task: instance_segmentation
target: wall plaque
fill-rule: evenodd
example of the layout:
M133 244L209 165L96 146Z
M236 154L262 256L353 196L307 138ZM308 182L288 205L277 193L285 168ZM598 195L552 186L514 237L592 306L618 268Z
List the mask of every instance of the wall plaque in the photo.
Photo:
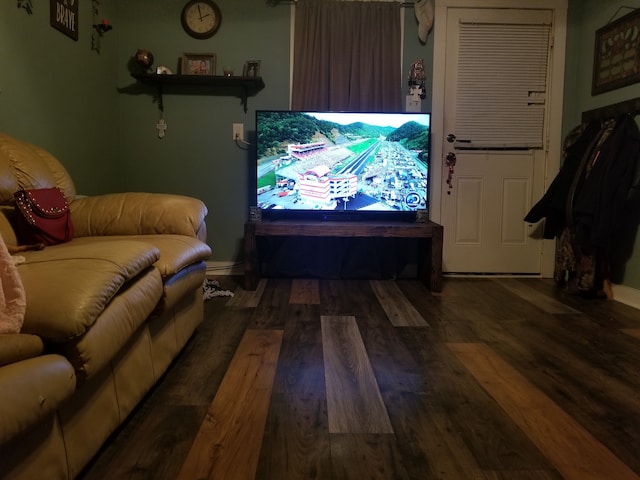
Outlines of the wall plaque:
M632 12L602 27L596 31L594 52L594 60L592 84L592 96L635 83L640 82L640 8Z
M78 6L79 0L50 0L50 24L55 28L74 40L78 41Z

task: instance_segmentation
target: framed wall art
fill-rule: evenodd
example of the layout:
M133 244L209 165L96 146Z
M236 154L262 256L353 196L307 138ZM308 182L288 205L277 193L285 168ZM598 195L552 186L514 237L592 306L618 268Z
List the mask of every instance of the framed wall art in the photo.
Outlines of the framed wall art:
M216 75L216 55L213 53L184 53L182 57L181 68L181 73L184 75Z
M595 35L594 58L592 85L592 95L596 95L625 86L640 82L640 9L636 9L630 13L598 29Z
M254 77L260 76L260 60L253 60L245 62L243 72L243 76Z
M50 25L72 39L76 41L78 40L79 10L77 0L50 0Z

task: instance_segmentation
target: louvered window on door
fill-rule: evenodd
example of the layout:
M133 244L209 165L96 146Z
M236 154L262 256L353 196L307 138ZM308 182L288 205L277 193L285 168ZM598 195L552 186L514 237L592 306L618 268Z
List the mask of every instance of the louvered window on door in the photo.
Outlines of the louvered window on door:
M460 27L456 115L456 148L473 150L482 149L514 150L544 148L544 128L550 34L551 25L545 24L536 25L485 23L461 23Z

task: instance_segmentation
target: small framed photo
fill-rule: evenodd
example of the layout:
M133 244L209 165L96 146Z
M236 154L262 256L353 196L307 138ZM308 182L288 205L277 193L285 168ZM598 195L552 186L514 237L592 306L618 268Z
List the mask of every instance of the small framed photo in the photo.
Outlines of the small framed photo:
M260 60L253 60L245 62L243 72L243 76L251 77L255 77L260 76Z
M216 75L216 55L213 53L184 53L182 57L181 72L184 75Z

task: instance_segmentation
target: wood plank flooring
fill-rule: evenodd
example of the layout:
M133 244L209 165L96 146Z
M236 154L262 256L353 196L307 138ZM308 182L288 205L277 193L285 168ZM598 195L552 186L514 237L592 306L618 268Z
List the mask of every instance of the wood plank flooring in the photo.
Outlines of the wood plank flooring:
M391 425L365 348L354 316L321 316L321 325L329 433L394 433Z
M447 344L478 381L566 479L575 480L595 480L607 478L640 480L640 478L577 422L524 378L484 344Z
M250 329L245 332L226 374L178 476L179 480L229 478L253 478L256 470L262 435L268 410L282 337L282 330L260 330Z
M428 324L422 316L411 304L401 292L396 283L392 280L371 280L370 284L377 298L384 310L391 324L396 327L419 327L428 326Z
M442 294L433 295L416 280L369 280L262 279L256 291L243 291L241 277L218 277L222 287L234 290L234 297L215 297L205 303L205 322L161 381L84 472L81 478L261 480L432 479L459 480L626 480L640 477L640 311L622 304L567 295L549 280L534 279L446 278Z

